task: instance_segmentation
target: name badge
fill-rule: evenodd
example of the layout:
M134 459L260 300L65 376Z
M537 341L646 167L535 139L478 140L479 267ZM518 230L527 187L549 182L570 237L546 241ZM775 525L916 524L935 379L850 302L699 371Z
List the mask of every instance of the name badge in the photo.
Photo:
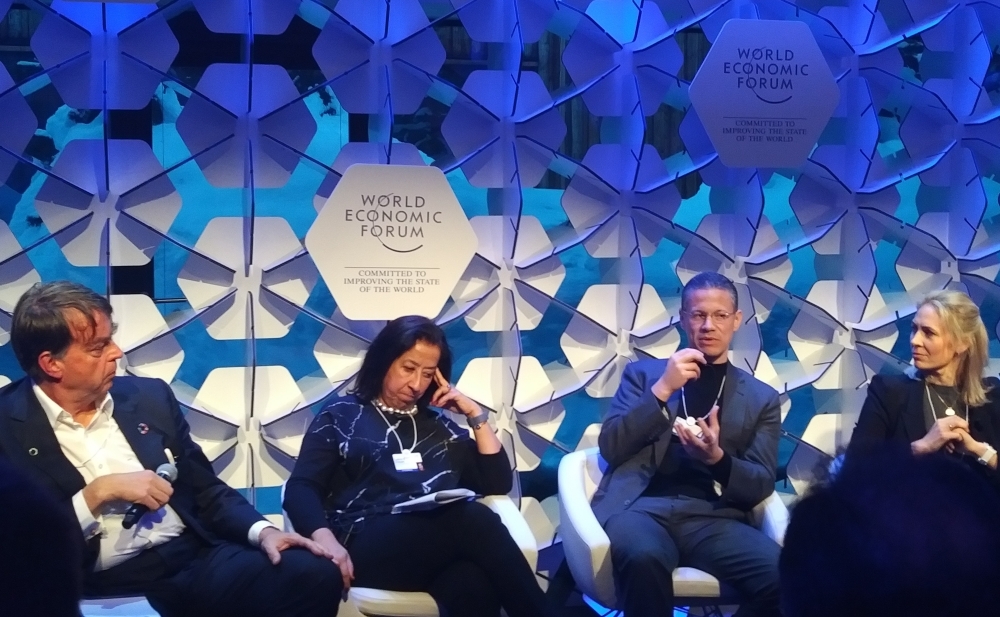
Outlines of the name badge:
M423 471L422 458L420 452L411 452L405 449L403 452L392 455L394 466L397 472L402 472Z

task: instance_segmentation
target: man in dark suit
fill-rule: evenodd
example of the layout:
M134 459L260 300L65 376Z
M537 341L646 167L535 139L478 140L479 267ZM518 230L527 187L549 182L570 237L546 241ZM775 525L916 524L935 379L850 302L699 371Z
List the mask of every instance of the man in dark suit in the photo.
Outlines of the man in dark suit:
M742 320L734 284L717 273L701 273L690 280L682 292L681 322L690 346L673 354L668 360L643 360L627 366L599 438L600 453L609 466L591 504L596 516L608 533L617 594L627 617L650 617L669 614L673 605L672 571L680 565L698 568L733 586L745 599L739 617L779 615L778 544L748 524L748 512L774 490L781 409L776 391L728 362L728 347Z
M218 479L206 457L191 438L189 428L168 385L159 380L114 376L121 351L113 340L110 302L83 286L67 282L34 285L18 302L12 317L11 340L16 357L28 376L0 390L0 455L53 492L64 512L78 522L85 596L144 595L161 615L244 615L335 616L342 588L340 574L330 555L314 541L276 529L237 492ZM146 505L150 510L132 529L123 529L123 515L131 503ZM172 485L152 472L173 457L178 475Z

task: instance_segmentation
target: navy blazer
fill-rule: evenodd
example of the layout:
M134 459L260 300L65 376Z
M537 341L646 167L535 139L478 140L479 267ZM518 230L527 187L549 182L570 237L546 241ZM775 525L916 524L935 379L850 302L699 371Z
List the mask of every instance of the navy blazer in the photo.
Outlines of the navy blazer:
M683 447L671 441L671 428L680 408L680 392L675 392L666 403L667 414L663 414L661 402L651 393L651 387L664 371L667 360L643 360L627 365L609 412L604 419L599 440L600 453L609 466L591 503L595 514L602 525L614 514L629 508L646 489L670 447ZM776 391L730 363L726 376L727 384L720 407L720 447L733 458L730 476L721 496L722 503L743 510L750 510L774 491L781 422L780 405Z
M847 449L847 456L860 452L873 449L887 443L907 445L927 435L924 411L925 384L923 380L904 375L874 375L868 387L867 395ZM991 377L984 381L989 389L985 405L969 408L970 435L978 441L988 443L1000 452L1000 381ZM972 461L972 468L983 476L1000 490L1000 471Z
M199 446L191 439L189 427L169 386L159 379L119 376L114 379L110 392L114 402L113 418L144 468L154 470L166 461L165 448L169 448L176 461L178 474L169 504L188 528L210 543L222 541L247 544L250 526L265 519L236 491L219 479ZM73 520L77 519L71 500L86 485L83 477L63 454L49 420L33 391L31 381L25 378L0 389L0 455L52 491ZM86 541L80 533L86 571L92 569L99 552L99 536Z

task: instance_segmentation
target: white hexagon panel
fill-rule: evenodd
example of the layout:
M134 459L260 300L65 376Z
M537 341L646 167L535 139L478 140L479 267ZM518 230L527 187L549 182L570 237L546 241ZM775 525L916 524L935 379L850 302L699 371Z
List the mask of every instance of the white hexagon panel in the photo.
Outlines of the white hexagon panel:
M347 169L307 234L305 244L344 316L352 320L386 320L410 313L434 318L442 309L449 295L475 253L477 242L476 236L444 174L437 167L355 164Z
M692 104L722 162L728 167L797 167L804 163L838 104L839 88L808 25L803 21L780 20L731 19L723 27L692 82L689 91Z
M195 310L199 311L210 335L219 340L249 339L252 325L255 338L280 338L288 333L301 307L305 304L318 278L315 269L303 251L302 246L286 219L277 217L261 217L253 220L252 230L253 236L252 251L245 245L250 221L239 217L219 217L209 221L178 276L178 283L185 296Z
M544 313L565 277L565 269L538 219L530 216L521 217L511 257L504 248L503 226L509 224L509 218L501 216L478 216L469 220L479 240L478 254L462 277L452 295L458 302L471 302L475 304L466 314L465 321L473 331L508 331L515 322L520 330L531 330L540 323Z
M603 284L592 286L586 291L560 340L560 345L569 363L587 385L587 393L595 397L611 397L619 385L621 375L627 364L641 357L666 358L675 351L681 340L676 328L667 327L674 323L652 285L643 285L637 299L621 285ZM645 355L637 355L636 349Z
M150 297L140 294L112 295L110 299L117 328L114 338L124 354L119 366L125 371L131 374L146 377L158 378L168 383L172 382L184 359L184 352L158 309Z
M133 266L147 264L181 208L181 198L147 143L136 140L93 140L75 139L66 145L35 198L35 208L48 229L53 233L68 261L75 266Z
M302 435L308 424L298 428L297 438L285 427L269 435L268 428L304 409L305 401L301 391L288 370L282 366L260 366L255 369L250 367L224 367L211 370L192 402L193 412L187 415L194 439L202 448L222 479L233 487L242 488L279 485L283 482L292 463L291 456L297 455ZM278 449L264 447L267 442Z
M560 401L555 400L555 391L549 376L536 358L529 356L510 358L488 357L471 359L455 387L493 412L491 420L517 471L529 471L537 467L545 450L549 447L565 415L565 410Z

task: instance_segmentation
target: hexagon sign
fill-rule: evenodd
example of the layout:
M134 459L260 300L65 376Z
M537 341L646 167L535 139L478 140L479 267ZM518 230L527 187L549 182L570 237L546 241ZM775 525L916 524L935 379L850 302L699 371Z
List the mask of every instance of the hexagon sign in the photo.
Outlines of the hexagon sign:
M724 165L731 167L798 167L804 163L838 104L839 88L807 24L796 21L754 20L734 19L726 22L690 86L690 99Z
M417 314L433 318L440 312L452 290L475 254L478 239L444 175L438 168L418 166L355 164L347 169L305 238L305 245L345 317L352 320L390 320L402 315Z

